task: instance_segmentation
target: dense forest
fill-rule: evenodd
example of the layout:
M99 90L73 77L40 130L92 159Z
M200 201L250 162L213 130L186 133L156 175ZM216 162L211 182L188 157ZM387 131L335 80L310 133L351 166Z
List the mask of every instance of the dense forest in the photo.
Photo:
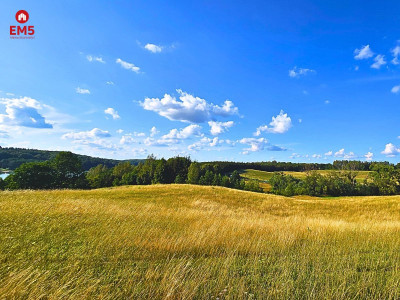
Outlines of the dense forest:
M329 170L333 169L342 170L344 169L366 171L370 170L371 162L351 161L339 160L332 163L304 163L282 162L273 161L265 162L231 162L223 161L205 162L201 164L209 164L218 165L221 173L229 173L235 170L246 169L252 169L271 172L282 171L298 171L300 172L314 170ZM51 151L30 149L18 148L2 148L0 145L0 169L7 169L14 170L24 163L31 162L44 162L55 158L60 151ZM144 159L117 160L93 157L84 155L77 155L81 161L83 169L87 171L91 168L101 164L109 168L111 168L122 162L128 162L134 165L144 162Z
M299 195L322 196L358 196L381 195L391 195L400 194L400 169L399 165L383 163L372 163L370 166L370 174L362 182L356 181L357 171L351 170L334 170L325 176L315 171L309 171L304 179L300 179L282 172L276 172L269 181L271 188L271 192L277 194L287 196Z
M83 189L98 188L125 185L138 185L183 183L220 186L258 192L263 191L256 180L243 180L238 172L244 168L256 168L271 171L276 171L269 181L272 193L288 196L299 195L324 196L374 195L387 195L400 194L400 166L387 163L368 163L353 161L336 161L332 165L322 164L298 164L273 162L251 163L219 162L200 163L193 161L188 157L174 157L167 159L157 159L151 155L144 160L135 165L130 161L122 161L111 167L104 164L99 164L86 171L83 165L82 156L67 152L58 152L52 159L41 162L30 162L24 163L15 169L10 176L3 180L0 179L0 189ZM306 170L306 175L304 179L299 179L280 171L295 170ZM367 178L361 183L356 180L358 170L365 170L367 165L370 172ZM326 176L315 171L328 166L333 169Z
M0 180L0 189L14 190L19 189L83 189L107 187L123 185L145 185L161 183L167 184L174 183L187 183L205 185L216 185L245 190L259 192L263 192L256 181L245 181L241 179L238 171L236 170L229 175L221 173L218 164L201 164L196 162L192 162L190 158L186 157L174 157L167 160L163 159L157 159L153 156L148 156L146 160L135 166L128 161L122 162L111 168L107 167L106 165L100 164L86 172L79 156L70 152L59 152L53 159L43 162L33 162L25 163L20 166L9 176L4 180Z
M52 151L31 149L17 148L5 148L0 146L0 169L7 169L14 170L20 166L24 163L33 162L44 162L55 158L60 151ZM122 161L121 160L117 160L93 157L84 155L77 155L82 163L83 170L87 170L100 164L107 166L109 168L113 167ZM135 165L145 160L139 159L133 159L129 160L125 160Z

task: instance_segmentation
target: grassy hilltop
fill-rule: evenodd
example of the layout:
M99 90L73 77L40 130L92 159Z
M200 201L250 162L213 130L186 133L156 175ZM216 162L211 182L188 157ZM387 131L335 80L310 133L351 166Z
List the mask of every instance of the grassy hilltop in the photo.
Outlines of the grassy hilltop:
M274 298L285 299L316 298L340 299L355 298L397 299L400 295L400 196L348 197L330 199L305 197L288 198L280 196L253 193L219 187L183 185L154 185L150 186L128 186L85 191L0 191L0 295L5 298L58 299L68 298L137 299L193 299L257 299Z

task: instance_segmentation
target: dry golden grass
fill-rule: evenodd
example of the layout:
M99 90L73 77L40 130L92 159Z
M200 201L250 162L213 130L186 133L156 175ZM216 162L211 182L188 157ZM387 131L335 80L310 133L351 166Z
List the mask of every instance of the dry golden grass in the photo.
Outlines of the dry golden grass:
M298 197L292 198L233 190L224 188L186 185L155 185L151 186L134 186L86 191L22 191L0 192L0 298L57 299L83 299L87 298L110 299L276 299L360 299L398 299L400 295L400 196L382 197L349 197L326 199Z

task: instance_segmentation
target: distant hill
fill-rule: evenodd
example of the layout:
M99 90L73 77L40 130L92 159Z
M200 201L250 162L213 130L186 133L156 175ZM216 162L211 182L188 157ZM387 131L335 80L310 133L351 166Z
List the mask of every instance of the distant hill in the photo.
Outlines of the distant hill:
M60 151L52 151L31 149L19 148L2 148L0 145L0 169L9 169L14 170L22 164L28 162L37 162L46 161L51 159L55 157ZM92 167L102 164L108 167L112 167L116 165L121 162L128 161L131 163L136 165L145 160L143 159L117 160L94 157L83 155L79 155L85 170L88 170Z

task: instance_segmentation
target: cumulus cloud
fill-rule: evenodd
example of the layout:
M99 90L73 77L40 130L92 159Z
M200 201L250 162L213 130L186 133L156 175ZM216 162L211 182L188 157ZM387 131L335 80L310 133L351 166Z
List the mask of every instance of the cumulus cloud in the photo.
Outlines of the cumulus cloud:
M114 85L114 82L112 81L107 81L106 84L109 85Z
M159 132L155 126L153 126L150 130L150 136L153 137L159 133Z
M113 120L120 119L120 117L117 111L113 108L107 108L104 112L109 115L113 117L111 118L115 119Z
M364 155L364 156L367 162L368 161L372 161L374 154L371 152L369 152Z
M222 122L209 121L208 123L210 127L210 133L213 135L218 135L226 131L228 131L226 130L234 125L234 121Z
M142 132L134 132L134 136L138 137L142 137L146 136L146 134Z
M118 58L117 60L116 58L116 63L120 65L121 65L122 68L133 71L134 72L138 73L140 72L140 68L136 66L132 63L127 62L122 60L123 59Z
M162 138L171 139L186 139L192 136L197 136L201 135L201 127L198 125L192 124L180 130L176 129L174 129L170 130L170 132L162 137Z
M243 154L248 154L251 152L257 152L266 149L269 151L286 151L287 149L274 145L270 145L267 139L263 138L242 138L242 139L238 141L238 142L242 144L249 145L250 147L243 149L242 155Z
M381 66L386 64L385 58L384 55L378 55L374 58L374 62L371 66L371 68L378 69L380 69Z
M359 49L355 49L354 52L354 58L358 60L367 59L373 56L374 54L370 48L370 46L368 45L364 46L363 46Z
M157 45L149 43L145 45L144 48L153 53L158 53L162 52L163 48L162 46Z
M76 89L76 93L81 94L90 94L90 90L88 89L86 89L78 87Z
M381 153L387 156L388 157L393 157L399 154L400 152L400 148L396 147L394 144L390 143L385 145L385 148Z
M0 114L0 125L6 125L27 127L34 128L53 128L53 125L47 122L41 113L39 112L43 107L38 101L32 98L28 97L23 97L21 98L0 98L0 104L5 105L5 114Z
M267 145L268 144L268 140L264 138L241 138L243 139L239 140L239 143L249 145L250 147L243 149L242 155L243 154L249 154L249 152L257 152L263 150L264 150L266 144Z
M96 62L105 63L105 62L102 57L97 56L87 55L86 57L89 62Z
M183 140L188 139L194 136L202 136L201 129L200 125L192 124L180 130L176 129L172 129L169 133L164 135L160 138L159 139L155 139L150 137L146 139L144 141L146 145L151 146L167 146L179 143Z
M205 148L206 147L215 147L225 142L228 144L229 144L230 140L229 142L222 140L221 140L217 137L212 138L204 137L203 138L196 142L188 146L188 150L191 151L198 151Z
M62 139L70 140L74 143L80 144L95 148L106 150L115 150L118 148L110 142L105 139L111 137L111 134L107 131L102 130L98 128L94 128L90 131L74 132L70 132L63 135Z
M305 68L297 68L296 65L293 69L289 70L289 76L293 78L297 78L301 76L304 76L310 73L316 73L316 71L311 69Z
M334 155L335 157L339 157L345 159L353 159L357 157L354 153L355 152L352 152L346 153L343 147L342 149L338 150Z
M82 140L91 139L104 138L111 137L111 134L107 131L102 130L98 128L93 128L93 129L89 131L75 132L71 132L67 133L62 136L63 139Z
M332 156L333 155L333 151L329 151L324 154L326 156Z
M179 100L166 93L162 99L156 98L147 98L139 104L146 110L153 111L164 117L168 118L170 120L176 120L184 122L199 123L215 119L216 117L220 116L224 117L238 114L238 108L234 106L233 102L227 99L222 106L216 105L212 103L208 103L206 100L189 94L179 89L177 91L179 95Z
M262 132L274 133L281 134L287 132L292 126L292 122L290 117L281 110L279 115L275 116L277 117L272 117L272 121L268 124L270 125L265 125L258 127L254 135L257 136L261 135Z
M392 64L396 65L400 64L399 58L400 54L400 45L397 45L396 47L391 50L393 57L392 62L391 60Z
M400 92L400 85L396 85L398 86L394 86L391 90L391 92L396 94Z
M128 144L131 144L135 142L134 138L130 135L129 134L127 135L123 135L120 140L120 144L124 145Z

